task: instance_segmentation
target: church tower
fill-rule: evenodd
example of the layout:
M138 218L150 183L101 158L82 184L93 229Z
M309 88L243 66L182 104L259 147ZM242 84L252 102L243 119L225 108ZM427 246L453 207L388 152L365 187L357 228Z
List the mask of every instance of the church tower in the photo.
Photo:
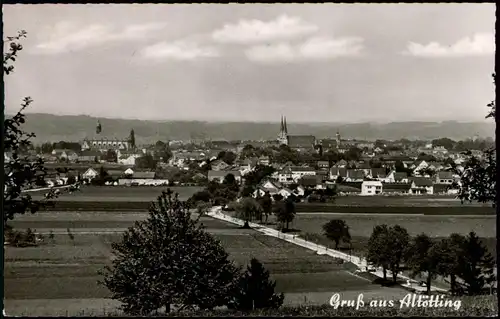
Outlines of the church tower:
M337 130L336 136L336 140L337 148L341 146L341 137L339 131Z
M282 116L281 119L280 130L277 140L280 145L285 144L283 145L288 145L288 135L286 123L286 118Z

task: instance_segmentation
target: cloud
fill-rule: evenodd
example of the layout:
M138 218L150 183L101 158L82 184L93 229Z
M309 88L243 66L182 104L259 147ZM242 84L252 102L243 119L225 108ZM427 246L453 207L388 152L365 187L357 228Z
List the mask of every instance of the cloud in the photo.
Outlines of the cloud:
M281 15L274 20L267 22L259 20L241 20L236 24L226 24L221 29L215 30L212 34L212 39L217 42L224 43L231 43L244 44L289 39L299 36L309 35L318 31L318 26L307 23L299 17L290 17L286 15Z
M494 35L490 33L478 33L471 37L466 37L461 39L454 44L446 46L436 42L432 42L426 45L418 44L420 43L411 42L407 45L407 49L401 54L429 58L452 57L481 56L490 55L495 54L495 42Z
M194 60L200 58L204 58L219 57L219 52L215 48L207 46L201 46L194 41L181 40L170 43L166 42L161 42L147 47L142 50L141 54L144 58L151 59L174 60Z
M288 43L281 43L267 46L261 45L254 46L245 51L246 56L251 61L263 63L283 63L298 62L306 60L322 60L344 57L360 56L364 48L363 43L363 39L358 37L344 37L340 38L322 37L313 37L302 43L297 45L292 45Z
M127 26L121 30L117 30L109 25L97 24L93 24L82 28L71 22L60 22L54 26L45 30L47 35L45 40L37 44L35 48L35 53L46 54L58 54L81 50L85 48L111 42L122 41L130 41L145 38L151 35L155 32L163 29L166 25L162 23L136 24Z

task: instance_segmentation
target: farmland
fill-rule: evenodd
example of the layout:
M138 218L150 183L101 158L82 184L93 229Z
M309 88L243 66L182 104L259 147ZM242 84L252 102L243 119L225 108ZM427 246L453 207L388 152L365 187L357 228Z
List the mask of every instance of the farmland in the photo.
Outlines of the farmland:
M23 216L11 224L18 229L32 226L45 235L45 244L38 247L16 248L6 246L5 259L5 283L6 309L9 314L54 315L66 313L76 315L82 313L112 311L117 304L110 299L110 292L104 287L97 284L100 277L97 272L110 262L112 242L120 239L120 233L115 232L132 225L134 221L146 218L146 213L84 212L43 212L36 215ZM307 303L323 304L327 302L333 292L340 292L354 296L361 291L368 296L380 295L394 298L404 295L405 291L397 288L384 288L348 273L354 269L347 264L340 264L330 257L317 255L313 252L281 240L266 236L251 230L243 230L229 224L203 216L201 221L214 236L219 239L237 265L246 265L252 256L258 258L269 270L277 283L277 290L286 292L286 304ZM74 236L74 241L69 238L65 225L60 223L67 221L73 222L71 231ZM47 235L52 230L54 234L54 240L49 239ZM43 304L51 304L51 313ZM99 223L90 225L91 220Z
M136 221L147 218L146 208L167 187L83 187L81 191L61 196L52 210L30 215L21 216L9 224L18 229L32 228L45 235L45 244L38 247L16 248L7 247L5 254L5 291L7 313L17 315L64 315L101 314L114 310L118 304L110 298L110 291L96 283L100 278L97 272L110 262L112 242L120 239L120 233ZM243 266L253 257L259 259L270 271L277 284L277 290L286 292L285 304L325 304L333 292L342 292L346 298L353 298L362 291L367 298L374 297L398 298L407 292L398 288L380 287L369 280L351 275L352 267L347 264L340 264L330 257L317 255L310 251L289 243L207 217L203 217L201 221L210 233L219 239L235 263ZM446 236L453 232L466 233L472 230L485 239L489 249L496 246L494 216L467 216L468 209L484 211L490 208L479 205L458 205L453 199L440 197L370 198L354 197L339 197L337 203L326 211L320 211L319 205L303 204L291 226L300 231L302 236L322 244L328 244L321 231L322 225L332 218L344 219L348 223L353 239L353 254L362 254L374 225L385 223L389 225L398 224L408 229L411 235L425 232L434 237ZM201 188L194 187L170 188L179 193L181 199L186 199ZM413 214L375 214L376 210L387 213L387 207L404 211L413 205ZM462 209L462 214L423 215L430 209L441 211ZM334 214L326 212L347 210L350 204L361 210ZM54 233L54 242L47 238L50 231ZM74 236L73 241L67 233L68 227ZM54 209L66 207L59 212ZM450 206L439 206L449 202Z
M495 209L488 204L472 203L461 204L459 200L448 196L405 196L379 197L345 196L336 198L335 203L322 203L318 204L304 203L297 204L297 211L302 213L315 212L358 213L391 214L415 214L438 215L495 215ZM149 206L166 187L135 187L105 186L101 187L85 186L80 190L71 194L62 192L54 207L48 208L49 210L62 211L146 211ZM173 191L178 193L181 200L185 200L198 191L202 189L201 187L169 187ZM35 199L41 199L44 192L30 192Z

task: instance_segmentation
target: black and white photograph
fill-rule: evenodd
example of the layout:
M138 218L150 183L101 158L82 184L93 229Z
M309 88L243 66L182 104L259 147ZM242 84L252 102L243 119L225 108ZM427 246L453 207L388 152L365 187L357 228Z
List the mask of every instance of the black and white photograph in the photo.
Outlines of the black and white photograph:
M496 3L114 3L32 3L2 4L3 36L3 205L3 317L49 316L76 317L153 317L157 316L210 317L497 317L497 207L495 27Z

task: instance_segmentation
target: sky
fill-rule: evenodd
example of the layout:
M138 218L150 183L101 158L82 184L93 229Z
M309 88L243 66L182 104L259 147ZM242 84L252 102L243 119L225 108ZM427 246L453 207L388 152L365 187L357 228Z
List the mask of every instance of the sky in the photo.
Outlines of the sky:
M15 35L21 28L27 31L14 73L5 77L7 113L16 112L24 95L35 99L28 112L64 115L87 115L99 117L166 120L243 121L277 122L283 114L289 122L350 122L443 121L483 121L489 103L495 96L491 75L494 70L495 4L440 4L195 4L47 5L3 5L4 35Z

